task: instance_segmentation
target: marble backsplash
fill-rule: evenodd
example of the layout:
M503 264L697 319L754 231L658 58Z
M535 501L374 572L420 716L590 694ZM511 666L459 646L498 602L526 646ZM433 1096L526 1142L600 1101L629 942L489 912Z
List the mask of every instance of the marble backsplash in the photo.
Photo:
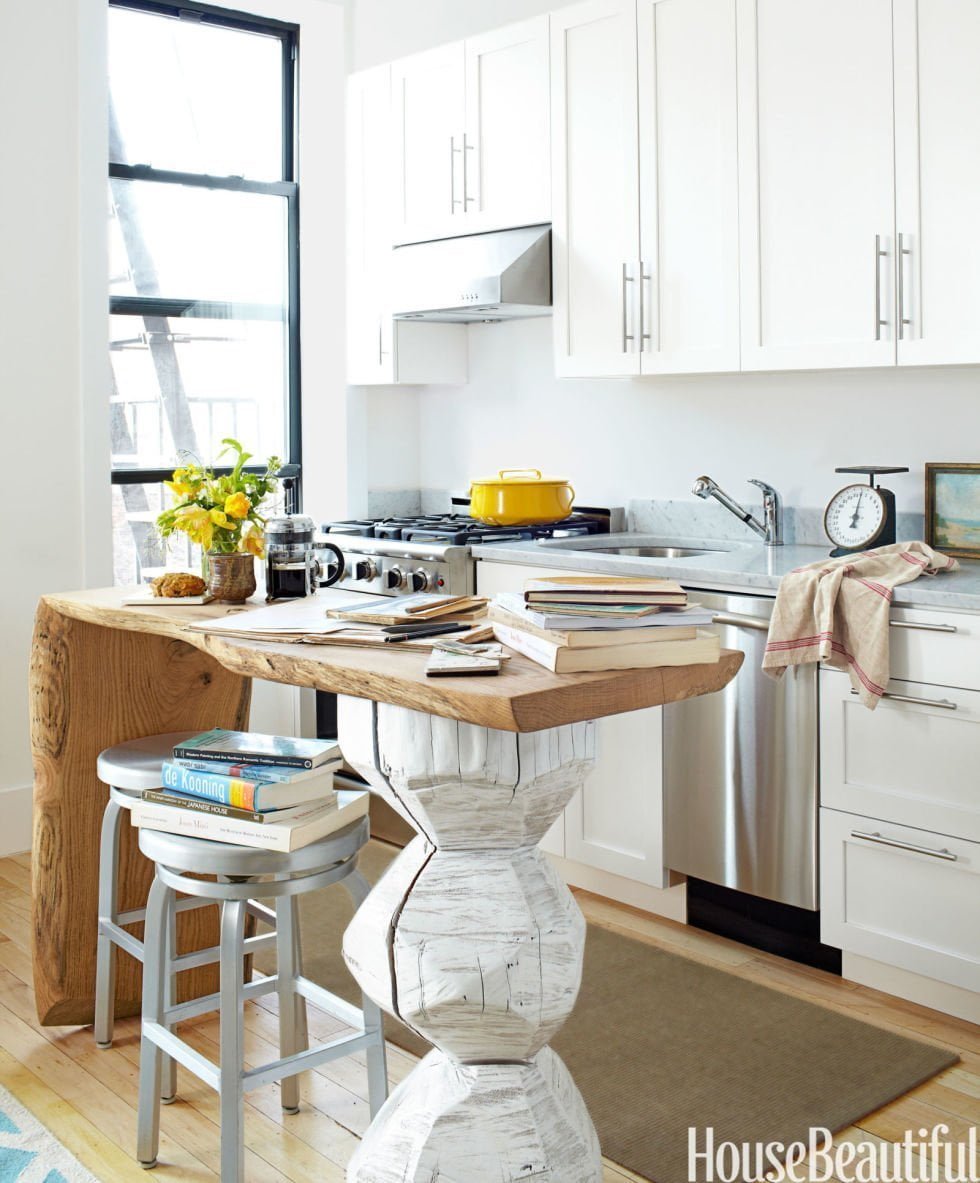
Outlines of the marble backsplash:
M718 503L693 500L632 500L626 508L629 530L665 538L738 542L758 541L758 536ZM374 489L368 494L368 513L373 517L449 512L454 509L451 491L435 489ZM828 544L823 528L823 507L783 507L783 536L787 544L824 546ZM923 514L899 512L897 524L898 540L922 539L924 531ZM762 517L761 504L749 503L745 505L759 521Z

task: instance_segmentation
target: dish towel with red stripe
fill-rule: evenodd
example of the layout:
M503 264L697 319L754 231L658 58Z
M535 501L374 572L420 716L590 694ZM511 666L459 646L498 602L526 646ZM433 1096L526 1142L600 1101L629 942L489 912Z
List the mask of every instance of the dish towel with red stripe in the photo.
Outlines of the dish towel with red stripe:
M762 666L774 679L782 676L787 666L821 661L846 671L863 704L873 710L889 684L889 613L894 587L911 581L922 575L958 568L956 560L933 550L922 541L898 543L844 557L820 561L790 572L780 581Z

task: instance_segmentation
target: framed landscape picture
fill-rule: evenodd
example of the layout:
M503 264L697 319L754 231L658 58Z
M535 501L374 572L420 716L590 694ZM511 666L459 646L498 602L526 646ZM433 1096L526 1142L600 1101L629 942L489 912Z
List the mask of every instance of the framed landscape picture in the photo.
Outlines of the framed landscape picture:
M980 558L980 463L926 463L925 468L925 540L930 546L949 555L966 558Z

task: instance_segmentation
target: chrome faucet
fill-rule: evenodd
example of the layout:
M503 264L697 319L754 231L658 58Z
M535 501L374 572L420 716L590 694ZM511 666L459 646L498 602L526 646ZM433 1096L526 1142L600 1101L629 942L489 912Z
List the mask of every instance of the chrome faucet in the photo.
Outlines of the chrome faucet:
M765 541L767 546L778 546L783 544L782 531L782 512L781 499L778 493L772 486L758 479L752 479L748 482L762 489L763 501L764 523L759 522L752 514L723 491L712 478L702 474L694 483L692 492L703 500L712 497L748 526Z

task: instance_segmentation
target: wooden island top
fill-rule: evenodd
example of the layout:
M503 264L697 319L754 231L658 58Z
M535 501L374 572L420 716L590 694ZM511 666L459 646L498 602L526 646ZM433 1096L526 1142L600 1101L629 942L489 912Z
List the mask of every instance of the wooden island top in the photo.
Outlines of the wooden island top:
M125 630L185 643L207 654L232 674L375 700L504 731L528 732L669 703L719 690L732 680L744 660L742 652L725 650L716 664L557 675L515 653L498 676L426 678L424 670L428 654L394 647L378 649L234 639L187 628L191 622L227 616L234 608L216 604L199 607L124 606L122 601L133 589L112 588L47 595L40 601L38 621L59 617L113 630ZM351 593L327 591L317 595L325 610L335 604L350 604Z

